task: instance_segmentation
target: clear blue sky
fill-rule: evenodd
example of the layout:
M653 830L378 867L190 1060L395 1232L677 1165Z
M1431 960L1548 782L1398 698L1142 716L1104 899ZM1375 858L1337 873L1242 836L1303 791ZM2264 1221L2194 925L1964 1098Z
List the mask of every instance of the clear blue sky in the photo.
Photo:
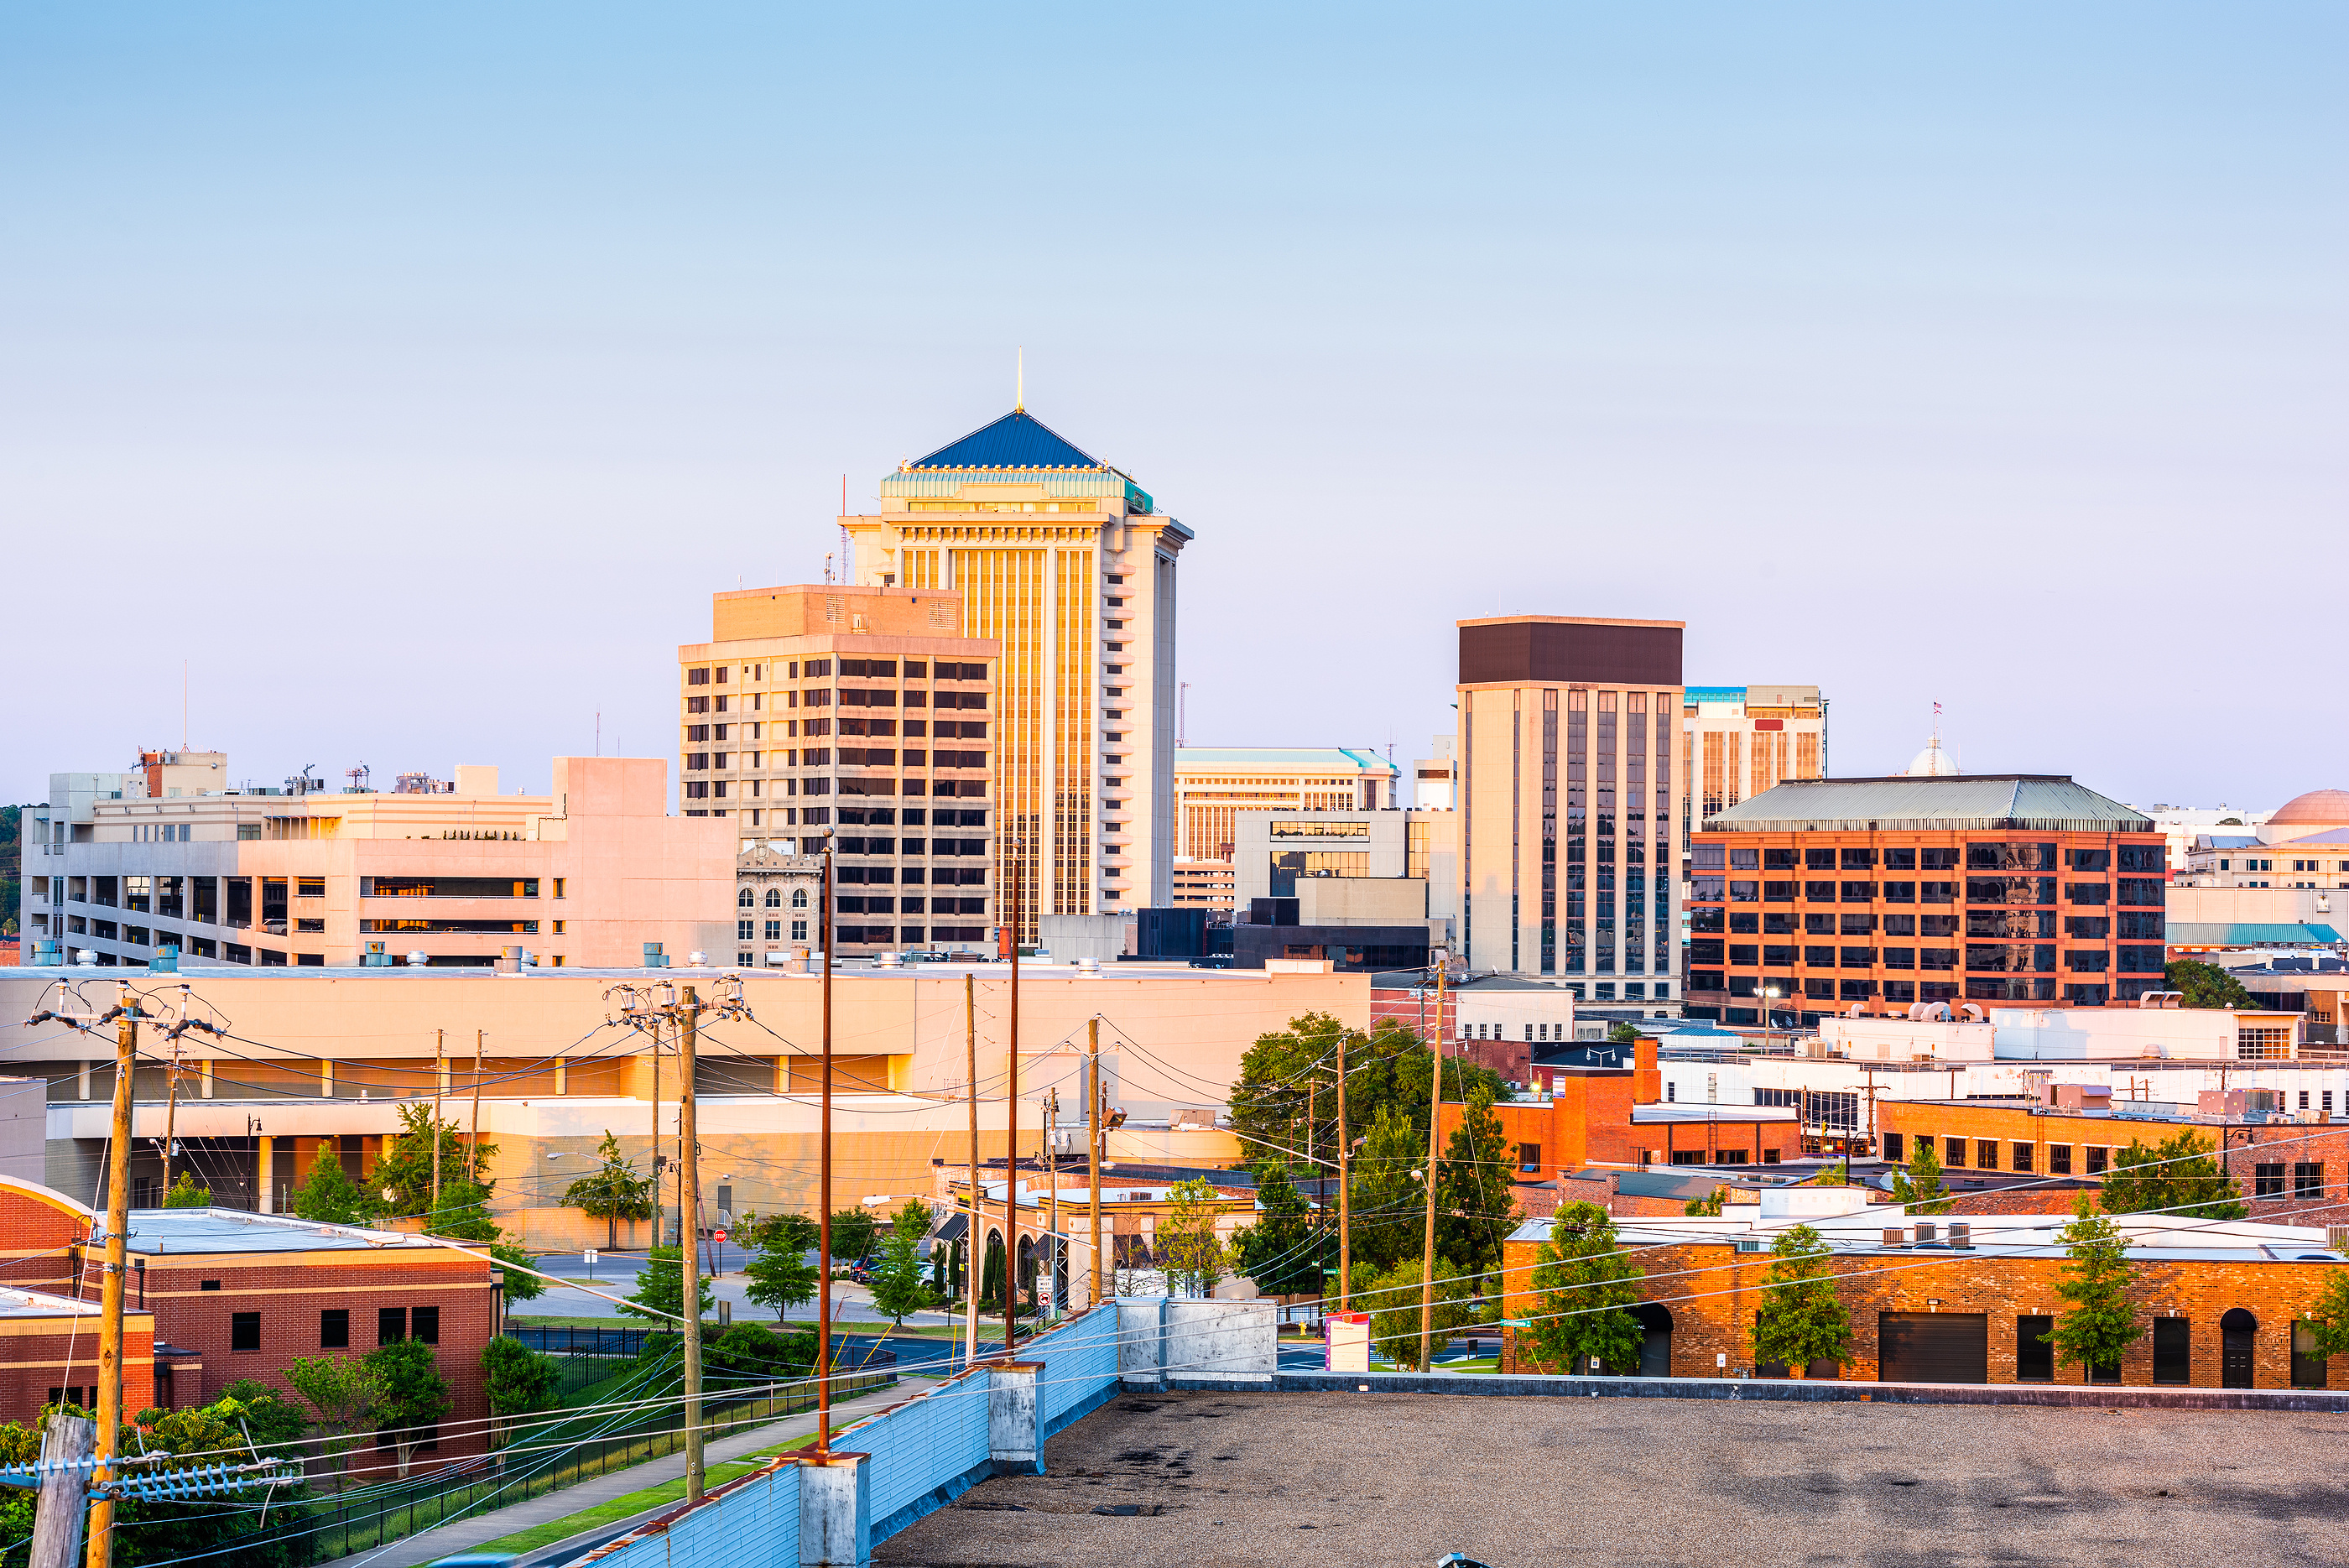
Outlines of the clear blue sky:
M843 472L860 499L891 466L1007 410L1015 346L1027 346L1030 410L1141 482L1198 535L1183 565L1181 656L1195 742L1423 746L1448 722L1453 619L1501 609L1684 618L1692 682L1816 681L1832 696L1838 773L1902 766L1940 700L1967 768L2063 771L2122 799L2259 805L2349 779L2341 694L2349 10L2338 5L937 7L221 5L11 6L0 34L0 471L16 646L0 703L0 799L40 800L49 770L111 768L181 736L181 661L192 669L192 742L229 750L233 777L501 763L507 784L544 787L549 755L593 746L671 754L674 645L707 636L709 590L818 576Z

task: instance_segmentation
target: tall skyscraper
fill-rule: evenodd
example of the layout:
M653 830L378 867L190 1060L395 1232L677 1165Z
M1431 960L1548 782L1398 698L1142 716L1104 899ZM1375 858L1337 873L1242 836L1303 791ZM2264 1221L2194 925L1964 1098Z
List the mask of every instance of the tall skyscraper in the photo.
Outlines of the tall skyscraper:
M1677 992L1678 940L1671 906L1677 835L1672 769L1683 699L1681 622L1515 615L1459 622L1459 784L1462 955L1470 968L1555 977L1588 1000L1671 1000Z
M965 635L999 642L993 751L998 919L1008 919L1010 882L1019 884L1020 940L1033 940L1040 915L1114 912L1171 902L1174 823L1173 781L1176 561L1192 531L1157 512L1154 499L1128 476L1076 447L1018 407L1009 414L899 469L880 483L880 512L839 519L854 547L848 581L864 587L957 590L963 598Z

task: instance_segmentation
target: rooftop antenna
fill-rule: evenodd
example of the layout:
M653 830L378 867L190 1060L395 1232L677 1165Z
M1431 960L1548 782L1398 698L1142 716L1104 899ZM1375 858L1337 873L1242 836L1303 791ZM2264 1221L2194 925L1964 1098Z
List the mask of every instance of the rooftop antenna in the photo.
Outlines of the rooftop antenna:
M1024 346L1020 346L1017 350L1015 392L1015 413L1024 412Z
M183 659L183 729L182 752L188 750L189 722L189 661Z
M847 582L851 576L853 557L850 553L850 537L845 520L847 514L847 475L842 475L842 490L840 535L841 581Z
M1187 723L1187 691L1191 683L1187 681L1178 682L1178 724L1177 747L1186 745Z

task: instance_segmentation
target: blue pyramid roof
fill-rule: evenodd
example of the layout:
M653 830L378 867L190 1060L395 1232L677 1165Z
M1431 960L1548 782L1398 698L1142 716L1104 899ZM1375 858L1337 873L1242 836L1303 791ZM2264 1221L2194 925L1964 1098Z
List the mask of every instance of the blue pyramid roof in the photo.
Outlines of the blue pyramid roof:
M1016 410L906 465L910 470L963 470L1004 469L1027 470L1071 469L1105 470L1108 466L1080 450L1023 410Z

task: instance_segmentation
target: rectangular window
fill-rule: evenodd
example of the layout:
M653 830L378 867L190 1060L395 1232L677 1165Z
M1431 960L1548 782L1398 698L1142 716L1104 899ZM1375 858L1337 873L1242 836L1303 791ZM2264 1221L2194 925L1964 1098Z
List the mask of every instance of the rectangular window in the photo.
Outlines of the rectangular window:
M2298 1199L2316 1199L2323 1196L2323 1165L2320 1162L2296 1162L2293 1167L2293 1194Z
M2051 1175L2071 1175L2073 1164L2072 1158L2073 1149L2070 1144L2050 1144L2048 1147L2048 1168Z
M2086 1155L2086 1164L2085 1174L2093 1176L2104 1174L2107 1168L2109 1148L2103 1146L2085 1146Z
M2016 1320L2016 1342L2015 1352L2016 1377L2019 1382L2052 1382L2054 1377L2054 1347L2046 1339L2053 1330L2054 1321L2050 1315L2021 1315Z
M325 1349L348 1348L349 1344L349 1311L346 1309L326 1309L320 1313L320 1348Z
M1806 869L1818 870L1834 870L1837 867L1837 851L1833 848L1810 847L1805 850L1805 866Z
M2106 905L2109 900L2109 884L2103 882L2072 882L2066 884L2064 889L2066 900L2075 904L2098 906Z
M1958 1137L1948 1137L1944 1139L1945 1147L1944 1165L1954 1168L1963 1168L1967 1164L1968 1140Z
M2323 1389L2327 1384L2328 1359L2319 1349L2313 1322L2303 1319L2292 1321L2291 1327L2291 1384L2296 1389Z
M1874 867L1876 860L1875 851L1865 847L1845 847L1840 852L1839 868L1846 870L1868 870Z
M2031 1172L2033 1168L2033 1146L2029 1143L2017 1141L2011 1144L2010 1169L2021 1173Z
M1890 847L1882 851L1882 867L1889 871L1893 870L1914 871L1917 867L1917 851L1912 847Z
M412 1312L411 1337L426 1345L437 1345L439 1341L439 1306L418 1306Z
M1977 1139L1976 1144L1976 1165L1982 1169L1995 1169L1999 1168L1997 1140Z
M377 1342L378 1346L398 1342L407 1337L406 1309L402 1307L378 1308L378 1322Z
M1523 1143L1518 1146L1519 1173L1537 1173L1541 1168L1541 1152L1539 1144Z
M261 1314L257 1312L232 1314L232 1336L230 1348L233 1352L257 1352L262 1348L261 1333Z
M2185 1386L2190 1384L2190 1321L2181 1317L2156 1318L2153 1324L2153 1381L2158 1385Z
M2271 1163L2259 1163L2254 1166L2254 1196L2258 1198L2280 1198L2283 1196L2284 1183L2284 1165L2281 1162Z

